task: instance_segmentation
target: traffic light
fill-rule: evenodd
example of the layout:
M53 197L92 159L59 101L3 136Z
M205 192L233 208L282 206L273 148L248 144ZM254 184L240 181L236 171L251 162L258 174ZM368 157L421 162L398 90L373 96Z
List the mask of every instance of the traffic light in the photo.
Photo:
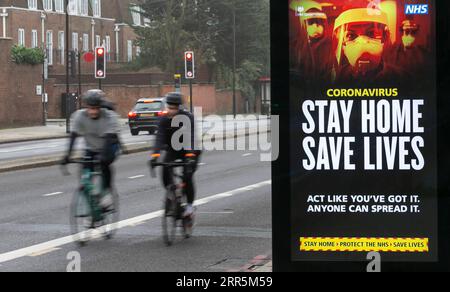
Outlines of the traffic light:
M105 53L105 49L102 47L99 47L95 48L95 78L98 79L105 79L106 77L106 72Z
M195 69L194 56L194 52L192 51L189 51L185 52L185 78L188 79L194 79L195 77Z

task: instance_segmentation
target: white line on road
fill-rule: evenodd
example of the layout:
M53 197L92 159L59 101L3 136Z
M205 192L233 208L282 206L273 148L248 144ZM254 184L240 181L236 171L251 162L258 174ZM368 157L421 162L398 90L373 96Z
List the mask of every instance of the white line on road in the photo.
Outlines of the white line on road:
M196 212L196 214L214 214L212 215L219 214L217 215L224 214L232 214L235 212L231 211L224 211L222 212Z
M45 197L49 197L63 194L63 192L53 192L55 193L51 193L43 195L41 196Z
M35 254L38 254L46 251L53 250L74 242L74 236L70 235L65 237L60 238L39 244L24 248L1 254L0 255L0 263L2 263L10 261ZM266 186L271 185L271 180L267 180L256 184L237 189L227 192L214 195L201 199L197 200L195 205L198 206L206 204L213 201L237 195ZM157 211L139 216L121 221L116 224L111 225L106 227L118 230L125 227L136 226L136 224L142 223L146 221L160 217L163 215L163 210ZM78 234L80 237L82 234Z
M146 176L144 175L137 175L135 176L130 177L128 178L133 180L134 179L142 178Z
M247 157L252 155L252 153L245 153L247 154L243 154L242 157Z

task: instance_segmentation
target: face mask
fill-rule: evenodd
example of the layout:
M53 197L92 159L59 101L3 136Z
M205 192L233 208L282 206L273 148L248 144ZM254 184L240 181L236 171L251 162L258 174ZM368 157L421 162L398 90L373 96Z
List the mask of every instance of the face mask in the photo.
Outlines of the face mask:
M410 35L407 35L402 37L402 41L404 46L405 47L407 48L412 46L415 41L415 37Z
M383 43L379 40L373 39L366 36L358 36L355 40L346 42L344 49L344 53L348 60L350 64L357 72L360 71L363 73L376 68L379 64L381 60L381 56L383 52Z
M317 39L322 37L324 33L324 27L321 25L313 24L307 26L307 32L310 39Z

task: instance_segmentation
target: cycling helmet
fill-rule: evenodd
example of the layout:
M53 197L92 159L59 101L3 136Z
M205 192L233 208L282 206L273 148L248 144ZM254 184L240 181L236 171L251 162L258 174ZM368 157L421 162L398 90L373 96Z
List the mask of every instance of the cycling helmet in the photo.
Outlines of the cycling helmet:
M181 105L183 102L183 97L180 93L172 92L173 93L168 93L166 96L166 103L172 105Z
M94 90L89 90L84 94L83 99L84 103L89 106L96 107L101 107L103 103L104 99L106 95L102 90L96 89L92 89Z

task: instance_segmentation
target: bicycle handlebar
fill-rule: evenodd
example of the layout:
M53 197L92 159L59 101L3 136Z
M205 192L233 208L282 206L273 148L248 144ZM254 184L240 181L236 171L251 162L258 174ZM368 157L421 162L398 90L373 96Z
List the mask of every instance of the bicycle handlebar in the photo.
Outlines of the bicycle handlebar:
M156 177L155 168L159 166L167 167L172 168L189 166L194 164L196 162L150 162L150 169L151 175L154 179Z

